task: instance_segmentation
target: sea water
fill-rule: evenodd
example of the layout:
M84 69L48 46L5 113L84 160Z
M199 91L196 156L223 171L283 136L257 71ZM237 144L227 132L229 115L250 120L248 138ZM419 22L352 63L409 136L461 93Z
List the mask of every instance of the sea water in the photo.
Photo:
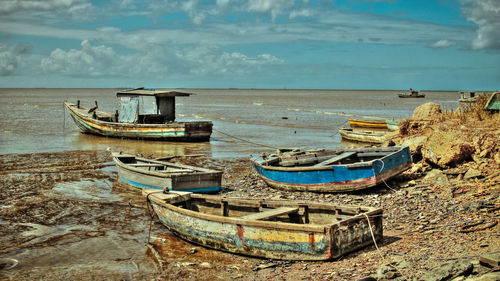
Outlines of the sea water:
M263 152L270 152L282 147L309 149L326 148L331 149L355 145L341 140L337 129L348 125L348 118L365 119L402 119L410 117L417 106L427 102L434 102L439 104L443 110L455 110L458 106L458 93L454 91L423 91L427 96L422 99L401 99L396 96L403 91L314 90L258 89L180 89L194 94L189 97L176 97L176 121L203 120L211 120L214 125L210 142L194 143L134 140L104 137L80 133L62 104L66 100L76 103L79 99L82 105L93 107L96 100L100 110L115 112L117 108L116 93L119 89L0 89L0 153L29 153L89 149L121 151L159 157L170 155L204 154L217 158L255 157Z

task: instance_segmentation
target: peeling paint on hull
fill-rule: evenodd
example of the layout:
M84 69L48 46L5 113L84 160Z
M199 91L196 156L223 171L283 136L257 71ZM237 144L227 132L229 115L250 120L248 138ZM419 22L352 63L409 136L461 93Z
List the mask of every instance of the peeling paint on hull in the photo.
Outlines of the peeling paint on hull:
M84 133L113 137L141 139L171 140L182 141L205 141L209 140L212 132L212 122L208 121L178 122L174 122L166 124L143 124L123 123L102 121L90 118L79 112L75 105L66 102L64 103L77 127Z
M347 209L329 204L317 203L310 203L306 206L309 212L307 221L288 222L284 217L277 221L264 218L255 218L245 214L253 204L258 215L263 206L269 211L271 205L279 209L280 205L291 206L305 206L305 202L281 201L268 201L261 199L254 199L228 198L220 196L195 194L176 195L177 193L163 194L153 190L143 190L143 194L147 197L159 219L168 229L178 236L193 243L219 250L240 254L265 258L292 260L330 260L373 243L367 219L363 214L369 217L373 232L377 241L382 238L382 210L368 207L353 207ZM218 206L226 206L232 205L230 214L222 215L223 211L217 209ZM237 210L236 203L241 204L241 210ZM205 205L201 204L204 200L209 203ZM238 202L231 205L233 199ZM261 202L261 207L255 204ZM352 214L347 215L342 210Z
M309 166L297 167L281 167L264 165L265 161L254 161L253 165L260 177L269 185L276 188L291 190L305 191L328 192L344 192L362 189L374 186L410 168L412 164L410 151L407 146L397 150L393 153L375 160L357 163L353 165L347 164L343 165L339 164L320 167Z

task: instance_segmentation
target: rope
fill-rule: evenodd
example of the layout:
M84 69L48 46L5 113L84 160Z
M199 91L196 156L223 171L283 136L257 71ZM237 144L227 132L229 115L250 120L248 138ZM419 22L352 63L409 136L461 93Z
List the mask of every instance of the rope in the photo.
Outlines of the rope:
M146 197L147 205L147 209L150 217L150 221L148 234L148 238L147 243L150 244L150 237L152 226L153 219L155 214L154 211L153 207L151 202L150 195L157 193L163 193L163 189L162 191L148 193L148 194Z
M215 129L212 130L222 134L238 140L248 143L253 144L259 146L271 148L276 149L278 149L278 147L267 145L262 144L246 140L235 136Z
M391 263L388 263L382 254L381 250L379 248L375 238L373 230L371 225L370 220L367 214L365 213L362 214L366 217L371 235L372 238L375 246L378 252L384 263L385 264L387 264L392 267L406 280L411 280L405 276L398 268Z
M377 159L373 162L381 161L379 162L382 162L382 166L379 172L380 173L382 172L385 165L384 161L381 160L381 159ZM396 190L389 186L383 178L381 179L382 181L386 186L387 187L394 192L398 192Z

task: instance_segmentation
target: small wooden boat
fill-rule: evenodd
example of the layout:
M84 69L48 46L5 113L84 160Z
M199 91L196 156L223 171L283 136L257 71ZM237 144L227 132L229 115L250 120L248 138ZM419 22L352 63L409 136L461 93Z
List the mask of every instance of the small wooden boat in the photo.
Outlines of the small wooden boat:
M288 190L323 192L347 192L372 187L401 173L412 166L411 152L407 146L401 147L387 147L365 148L339 150L324 150L281 152L261 160L253 161L253 165L259 175L266 183L272 187Z
M217 192L221 190L222 172L210 169L196 167L182 164L143 158L132 155L115 152L111 154L118 169L119 178L125 182L137 188L148 188L195 192Z
M144 189L143 194L159 219L170 231L181 238L196 244L219 250L251 256L274 259L295 260L330 260L373 243L372 232L377 241L383 238L382 209L357 206L339 206L329 203L317 203L294 201L278 201L262 199L245 199L220 196L177 192L164 193L160 191Z
M132 90L118 92L117 97L120 104L119 109L114 112L107 112L99 110L97 104L92 108L81 106L79 101L75 104L65 101L64 104L78 128L84 133L87 133L110 137L145 139L179 141L209 141L211 134L213 125L211 121L199 121L175 122L175 97L180 96L188 96L191 94L175 91L165 91L149 90L141 88ZM155 114L145 113L143 104L155 104ZM145 99L149 99L151 101L141 102Z
M386 135L388 131L383 131L361 130L357 130L349 128L339 128L339 132L342 138L351 141L352 141L375 144L381 144L387 140Z
M486 101L485 109L492 111L500 111L500 92L496 92L492 93L487 102Z
M425 98L425 94L422 94L417 90L410 89L409 93L404 93L398 94L399 98Z
M369 128L386 129L388 129L387 124L385 120L363 120L353 119L349 119L350 128L351 127Z
M477 99L480 94L477 93L473 91L461 91L460 94L460 98L457 100L462 104L469 104L477 102Z

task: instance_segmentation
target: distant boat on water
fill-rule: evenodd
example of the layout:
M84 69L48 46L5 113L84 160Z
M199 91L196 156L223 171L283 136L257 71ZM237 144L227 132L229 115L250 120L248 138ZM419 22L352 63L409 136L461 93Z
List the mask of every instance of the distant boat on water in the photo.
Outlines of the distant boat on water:
M81 106L79 101L75 104L65 101L64 104L78 128L84 133L88 133L98 135L110 137L145 139L179 141L208 141L211 135L213 125L211 121L197 121L179 122L175 121L175 97L181 96L188 96L192 94L172 90L168 91L162 91L151 89L138 88L138 89L122 91L117 93L117 97L119 102L119 109L114 112L106 112L98 109L97 100L93 108ZM145 113L143 109L144 105L143 99L150 99L155 107L154 109L155 113Z
M399 98L425 98L425 94L421 94L420 91L410 88L410 91L407 93L402 93L398 94Z
M461 91L460 94L458 101L463 104L468 104L477 102L477 98L481 94L474 91Z

